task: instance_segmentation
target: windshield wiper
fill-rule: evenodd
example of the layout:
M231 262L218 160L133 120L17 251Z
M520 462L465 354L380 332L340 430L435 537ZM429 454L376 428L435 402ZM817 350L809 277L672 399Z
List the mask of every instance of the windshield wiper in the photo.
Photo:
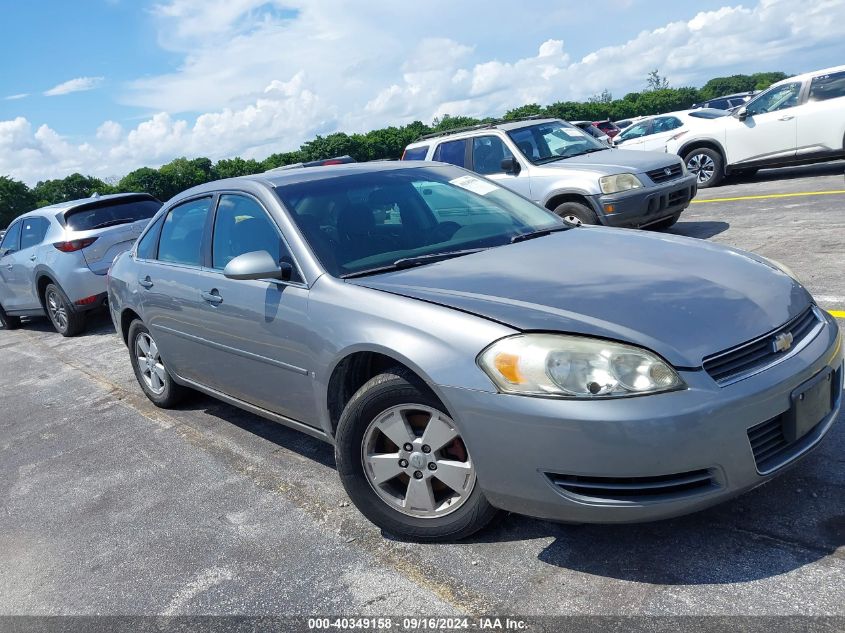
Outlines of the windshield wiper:
M405 269L474 253L487 250L487 246L481 248L477 248L443 252L398 259L391 264L349 273L341 276L342 279L346 279L366 276L386 272Z
M99 229L132 222L136 221L131 218L124 218L122 219L117 219L103 222L92 226L89 230Z
M552 233L567 230L573 227L569 226L564 225L560 226L551 227L517 235L511 238L510 243L516 243L535 238L546 236Z

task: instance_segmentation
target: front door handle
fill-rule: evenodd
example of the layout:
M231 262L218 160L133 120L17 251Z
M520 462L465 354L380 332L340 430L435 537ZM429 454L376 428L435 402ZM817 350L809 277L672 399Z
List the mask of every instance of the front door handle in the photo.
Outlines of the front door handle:
M219 292L216 288L208 292L202 292L201 295L204 300L214 305L218 305L223 302L223 298L219 294Z
M138 281L139 285L140 285L145 288L150 288L154 285L152 281L149 276L143 278L139 278Z
M781 121L788 121L794 118L794 115L784 115L778 119Z
M11 271L13 268L13 264L9 264L5 266L7 267L6 268Z
M37 257L36 255L31 255L33 256L30 256L29 260L33 262L36 261Z

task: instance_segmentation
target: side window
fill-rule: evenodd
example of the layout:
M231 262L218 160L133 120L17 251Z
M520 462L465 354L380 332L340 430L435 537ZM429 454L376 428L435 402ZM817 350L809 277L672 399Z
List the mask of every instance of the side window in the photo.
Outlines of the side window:
M620 140L629 140L642 137L648 135L649 133L650 122L643 122L632 126L625 130L620 136Z
M654 133L667 132L675 129L683 125L681 121L675 117L662 117L654 121Z
M433 160L452 164L461 167L465 167L465 156L467 141L463 140L450 141L439 144L433 156Z
M821 101L845 96L845 72L837 72L813 78L810 86L809 101Z
M155 223L142 237L138 244L137 251L137 257L141 259L155 259L161 230L164 220L164 216L161 216Z
M21 233L20 248L21 250L35 246L41 243L45 236L50 222L44 218L38 217L32 217L24 220L21 224L22 228Z
M753 115L766 113L797 106L802 84L799 82L791 82L770 89L762 94L747 106L747 114Z
M265 210L257 201L250 197L232 194L220 195L214 226L212 246L212 267L221 271L233 258L246 253L267 250L276 262L294 263L282 240L278 229ZM294 281L299 279L294 271Z
M23 221L18 221L8 228L0 246L0 257L15 252L19 249L19 245Z
M491 174L502 173L501 163L503 159L514 157L511 152L500 138L496 136L484 136L473 139L473 168L477 173L484 174Z
M200 266L201 262L201 249L204 229L212 198L208 197L190 201L170 209L162 226L158 249L158 261Z
M404 151L402 158L402 160L425 160L428 150L428 145L413 148L409 148Z

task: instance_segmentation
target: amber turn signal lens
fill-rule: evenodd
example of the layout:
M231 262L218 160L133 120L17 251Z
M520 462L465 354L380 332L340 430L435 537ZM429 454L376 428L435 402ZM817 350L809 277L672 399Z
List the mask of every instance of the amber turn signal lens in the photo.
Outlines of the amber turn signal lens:
M500 353L494 357L494 365L496 369L505 379L514 384L519 384L523 382L523 378L519 371L518 364L519 358L516 354Z

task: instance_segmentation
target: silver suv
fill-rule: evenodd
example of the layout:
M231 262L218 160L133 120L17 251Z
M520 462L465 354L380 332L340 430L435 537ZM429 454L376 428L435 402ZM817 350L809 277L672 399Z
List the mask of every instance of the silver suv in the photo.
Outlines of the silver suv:
M689 174L681 161L664 153L615 150L574 126L559 119L533 119L522 121L486 124L428 136L408 146L403 154L403 160L434 160L472 169L555 212L571 224L600 224L609 226L667 228L676 222L697 192L696 178Z
M85 313L104 304L106 297L107 273L114 258L130 248L149 220L161 206L161 202L148 194L116 194L60 203L27 213L12 221L0 243L0 322L8 329L19 328L21 317L47 315L59 333L67 337L78 334L85 328Z

